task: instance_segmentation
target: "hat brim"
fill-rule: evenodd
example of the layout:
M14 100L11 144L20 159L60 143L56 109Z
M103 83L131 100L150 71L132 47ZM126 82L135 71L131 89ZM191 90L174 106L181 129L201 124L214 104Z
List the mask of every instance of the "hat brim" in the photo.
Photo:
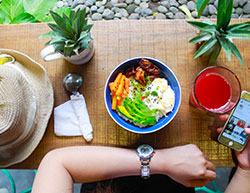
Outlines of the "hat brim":
M18 51L7 49L0 49L0 54L7 54L11 55L15 58L18 63L14 64L23 72L28 79L30 83L36 99L36 109L37 109L34 121L33 126L32 126L34 130L28 139L17 147L13 148L13 152L11 158L7 159L0 156L0 167L7 167L11 165L16 164L23 161L30 156L31 153L33 152L40 142L44 134L46 129L53 109L54 103L54 97L52 84L44 67L38 63L28 56Z

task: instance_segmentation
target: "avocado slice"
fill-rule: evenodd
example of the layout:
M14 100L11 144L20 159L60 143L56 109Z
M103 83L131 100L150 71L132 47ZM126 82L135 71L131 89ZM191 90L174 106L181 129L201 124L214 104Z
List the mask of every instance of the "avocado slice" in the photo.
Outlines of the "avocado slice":
M134 118L133 121L139 123L139 124L152 125L156 124L155 113L156 112L152 111L141 101L143 104L144 105L136 104L135 100L132 101L131 99L127 98L125 98L124 102L124 106L128 113L128 114ZM145 105L147 109L145 111L142 109L145 109ZM151 112L155 112L153 113Z
M156 117L148 117L148 118L140 120L140 124L151 125L153 125L157 123L156 119L154 118Z
M134 117L130 115L126 108L123 106L117 106L118 111L123 115L125 116L129 119L134 120Z
M155 117L158 111L157 109L153 109L151 110L142 100L138 99L134 100L133 101L136 107L142 111L143 113L150 114L150 116L151 116Z
M134 101L130 100L132 99L126 98L128 99L125 99L124 103L125 109L126 107L129 113L134 115L135 117L144 118L146 115L147 117L151 115L144 113L139 109L141 108L137 108L135 105Z
M139 123L143 122L141 120L141 118L137 117L139 118L134 117L131 115L129 113L125 107L126 106L117 106L118 111L123 115L127 117L129 119L135 122Z
M136 118L142 118L142 116L141 116L134 111L132 107L132 102L128 100L125 99L124 104L124 105L126 109L130 115Z
M142 112L144 113L151 114L151 111L143 101L139 99L137 99L133 101L137 109L138 109Z

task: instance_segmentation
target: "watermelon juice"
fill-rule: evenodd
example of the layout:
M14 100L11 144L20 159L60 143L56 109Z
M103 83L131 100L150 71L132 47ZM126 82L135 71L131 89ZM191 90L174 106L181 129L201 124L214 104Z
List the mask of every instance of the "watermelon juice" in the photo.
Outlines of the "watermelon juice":
M202 106L207 109L214 111L221 109L226 106L229 105L231 98L232 91L231 87L227 81L221 75L214 73L210 73L212 74L208 74L201 79L196 83L195 92L197 99Z
M240 91L240 85L236 76L231 76L231 75L227 73L232 73L225 68L219 67L211 67L206 70L202 71L198 76L195 81L195 83L190 96L190 103L197 108L211 112L216 113L225 113L232 109L236 103L238 99L237 95L239 95ZM238 84L239 88L235 88ZM222 72L226 70L226 73ZM226 79L224 75L227 77ZM234 77L236 77L235 81ZM230 86L233 85L233 89L232 86Z

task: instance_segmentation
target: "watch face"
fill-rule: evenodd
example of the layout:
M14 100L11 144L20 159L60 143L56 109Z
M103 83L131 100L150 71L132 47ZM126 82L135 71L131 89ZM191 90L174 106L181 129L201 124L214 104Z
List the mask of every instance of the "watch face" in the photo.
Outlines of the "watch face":
M137 148L137 151L140 157L143 158L151 158L153 153L154 153L154 149L149 145L145 144L141 145Z

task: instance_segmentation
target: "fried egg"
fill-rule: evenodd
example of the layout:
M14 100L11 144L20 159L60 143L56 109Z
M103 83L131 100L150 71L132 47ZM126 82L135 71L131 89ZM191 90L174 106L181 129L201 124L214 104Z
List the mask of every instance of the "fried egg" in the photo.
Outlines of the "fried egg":
M145 88L145 93L149 93L150 94L145 94L146 97L145 97L144 101L147 106L152 110L153 109L158 109L160 114L159 113L159 118L165 115L173 110L175 100L175 96L174 92L168 84L168 82L166 79L162 78L156 78L151 84L147 86L146 90Z

